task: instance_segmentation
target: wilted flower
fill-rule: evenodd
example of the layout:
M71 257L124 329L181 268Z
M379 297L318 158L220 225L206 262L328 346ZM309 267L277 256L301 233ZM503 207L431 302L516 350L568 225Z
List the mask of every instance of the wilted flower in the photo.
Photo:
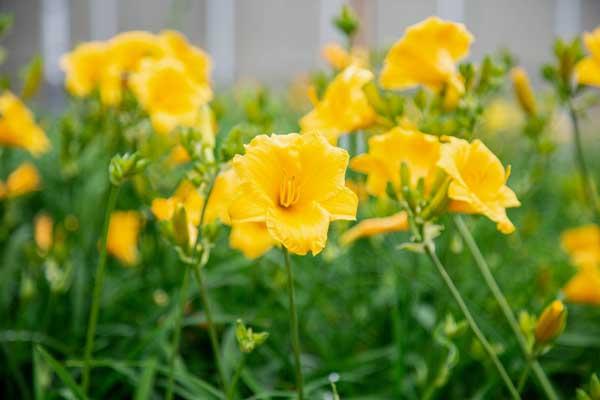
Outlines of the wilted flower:
M537 322L535 329L535 338L537 343L542 344L548 343L561 334L565 326L567 312L563 303L559 300L555 300L548 306L544 310Z
M403 231L407 231L409 227L407 215L405 211L402 211L393 215L385 217L364 219L343 234L340 240L342 244L347 245L361 238L387 233Z
M534 115L536 112L536 103L529 79L525 70L521 67L515 67L511 72L511 77L513 84L514 90L520 105L525 112L530 115Z
M388 182L399 188L401 183L400 171L402 163L406 163L410 169L411 179L410 185L415 185L421 178L425 180L426 189L435 176L436 164L440 155L440 143L436 136L428 135L418 131L396 127L384 134L374 136L369 139L369 153L359 155L353 158L350 164L351 168L362 173L368 174L367 183L367 189L371 195L380 196L385 195Z
M21 196L29 193L38 190L40 186L40 180L38 172L34 165L26 162L17 167L9 176L5 183L0 182L0 199L5 198L12 198Z
M50 143L44 132L36 123L33 115L29 109L13 94L9 91L6 91L0 95L0 145L17 147L25 149L37 156L48 151L50 147Z
M374 122L375 115L362 88L367 83L373 79L373 75L371 71L351 65L337 75L327 88L323 98L316 104L314 109L303 117L300 121L302 133L310 133L317 132L325 135L333 145L339 136L368 126Z
M46 252L52 247L53 239L53 221L52 217L45 213L41 213L35 218L34 225L34 239L36 244L38 248L44 252Z
M348 160L347 152L328 143L324 137L316 133L303 135L293 134L283 135L261 135L254 138L246 148L246 155L237 155L233 161L233 167L240 180L240 185L229 209L232 223L253 222L265 222L268 230L273 238L284 246L291 252L302 255L310 251L314 254L319 253L325 246L330 221L341 219L351 220L355 218L358 201L356 195L344 185L344 178Z
M579 267L584 267L589 266L593 267L600 266L600 228L595 224L591 224L565 230L561 235L561 244L564 250L569 254L572 264Z
M127 266L131 266L136 264L139 257L137 246L138 237L141 227L141 221L139 213L135 211L116 211L111 214L107 242L107 252L112 255Z
M208 85L199 83L191 78L183 63L174 58L165 58L160 60L146 60L142 62L138 71L130 77L130 86L142 106L149 114L154 128L159 133L165 134L171 132L177 126L193 127L198 121L200 107L212 99L212 91Z
M506 184L510 174L510 168L505 169L498 158L480 141L476 140L471 143L457 138L449 138L449 142L442 144L441 155L437 165L450 176L451 182L448 191L448 196L452 201L449 208L455 212L482 214L497 223L497 227L501 232L506 234L511 233L515 230L514 226L508 218L506 212L506 208L521 206L515 194Z
M567 300L574 303L597 305L600 305L600 270L596 267L584 267L573 276L567 283L562 290L565 295Z
M467 56L473 37L463 24L445 21L437 17L430 17L425 20L407 28L403 37L394 44L386 56L380 78L380 83L384 88L393 89L404 89L419 85L423 85L435 91L439 91L445 88L450 92L461 94L465 91L463 80L456 66L457 62Z
M591 54L589 56L578 62L575 68L575 77L578 83L587 85L600 86L600 27L589 33L584 33L584 42L588 50Z

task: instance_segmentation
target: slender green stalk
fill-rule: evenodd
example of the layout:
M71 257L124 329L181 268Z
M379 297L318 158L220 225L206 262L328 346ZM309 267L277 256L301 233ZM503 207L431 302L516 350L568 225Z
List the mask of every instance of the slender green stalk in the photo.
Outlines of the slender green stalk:
M518 382L517 390L518 390L520 394L523 390L527 381L531 367L531 363L529 360L522 372Z
M85 395L87 395L89 385L90 373L90 363L94 345L96 329L100 306L100 302L104 284L107 254L107 244L110 219L112 213L115 207L119 191L119 187L111 184L109 193L102 234L102 238L99 262L96 271L91 310L88 324L84 356L84 365L82 373L82 389Z
M400 289L399 274L395 274L394 281L394 295L392 307L392 312L393 332L396 352L394 362L394 376L396 396L400 398L402 395L402 384L404 373L404 360L406 329L405 319L401 314L401 303L405 296L401 296Z
M179 346L181 333L181 329L185 305L187 300L189 287L189 267L185 266L179 297L179 303L178 305L174 329L172 346L169 364L169 373L166 397L167 400L171 400L173 398L173 394L175 362L179 350Z
M296 386L298 400L303 400L304 396L303 391L303 379L300 355L301 351L300 346L297 311L295 300L294 281L289 254L288 250L283 245L282 248L287 273L289 304L289 310L290 324L291 338L294 355L295 366Z
M519 394L514 385L492 347L480 329L464 301L462 296L444 267L431 245L425 244L425 250L430 259L437 269L440 275L444 281L462 312L467 322L489 356L513 399L521 399Z
M233 400L237 383L242 372L244 367L245 361L246 358L244 353L242 353L234 374L231 381L229 385L229 388L227 392L227 400Z
M528 347L527 342L520 328L516 318L511 308L491 272L487 263L464 221L460 216L454 216L454 222L460 235L466 244L474 259L483 277L485 282L494 296L515 336L523 354L526 359L531 364L531 368L548 399L557 400L558 396L554 390L550 381L539 363L532 355Z
M584 156L581 133L577 114L571 99L568 104L569 113L573 127L575 157L578 167L584 191L584 194L589 207L592 211L596 220L600 219L600 206L592 178Z

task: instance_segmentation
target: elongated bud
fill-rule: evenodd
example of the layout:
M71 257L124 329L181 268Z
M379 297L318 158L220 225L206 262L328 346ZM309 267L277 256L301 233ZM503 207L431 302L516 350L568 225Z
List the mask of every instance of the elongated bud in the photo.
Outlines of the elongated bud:
M525 70L521 67L515 67L511 72L511 77L513 84L514 90L520 105L525 112L529 115L536 115L536 103L529 79Z
M535 336L537 344L545 344L551 341L561 334L565 326L567 311L563 303L558 300L556 300L545 308L538 320L535 331Z
M172 219L173 233L175 242L185 251L189 250L191 241L189 225L186 209L180 203L176 209L173 215Z
M355 34L359 27L359 21L357 16L353 9L349 5L343 5L339 16L336 17L332 20L337 29L341 31L344 35L350 38Z
M137 153L130 154L130 152L122 155L119 154L114 156L111 160L109 167L109 177L112 184L119 187L124 181L144 171L149 164L149 160L143 158Z

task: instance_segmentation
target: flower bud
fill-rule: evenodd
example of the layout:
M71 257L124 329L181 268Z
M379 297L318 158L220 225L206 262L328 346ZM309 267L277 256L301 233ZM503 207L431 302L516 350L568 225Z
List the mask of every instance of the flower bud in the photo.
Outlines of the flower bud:
M563 303L558 300L556 300L545 308L538 320L535 330L535 335L536 343L541 344L545 344L553 340L563 332L566 321L567 311Z
M109 177L112 184L119 187L124 181L144 171L149 163L149 160L143 158L137 153L127 153L123 155L118 154L114 156L111 161L109 167Z
M237 319L236 324L235 335L241 352L246 353L250 353L258 346L265 342L269 335L268 332L254 333L250 327L246 327L241 319Z
M333 21L337 29L338 29L345 35L350 38L355 34L359 27L359 21L357 16L353 9L349 6L345 4L342 8L339 16L335 17Z
M525 112L529 115L535 115L536 111L536 104L534 95L531 87L530 82L525 70L520 67L515 67L511 72L511 77L513 84L514 90L520 105Z
M175 243L179 246L186 252L190 249L192 241L190 229L190 224L189 224L186 210L184 206L180 204L178 204L172 218L173 234Z

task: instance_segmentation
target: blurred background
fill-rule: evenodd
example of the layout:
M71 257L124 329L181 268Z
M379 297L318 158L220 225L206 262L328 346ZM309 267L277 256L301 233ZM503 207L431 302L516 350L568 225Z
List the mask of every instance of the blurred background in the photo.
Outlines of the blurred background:
M14 26L2 44L8 50L7 61L1 68L12 77L37 53L45 60L46 94L60 95L63 77L58 64L59 57L79 42L97 39L108 39L117 32L140 29L156 32L167 27L183 31L193 43L206 49L213 56L215 67L212 77L218 86L229 85L237 81L252 78L276 87L291 81L293 77L321 65L319 50L324 43L341 39L331 25L331 20L345 0L31 0L0 0L0 11L14 13ZM350 4L357 10L363 23L358 42L374 47L388 46L399 38L406 27L432 15L465 23L476 38L471 55L474 60L480 59L484 52L509 47L538 83L538 68L550 58L551 45L556 35L568 38L600 25L600 0L351 0Z

